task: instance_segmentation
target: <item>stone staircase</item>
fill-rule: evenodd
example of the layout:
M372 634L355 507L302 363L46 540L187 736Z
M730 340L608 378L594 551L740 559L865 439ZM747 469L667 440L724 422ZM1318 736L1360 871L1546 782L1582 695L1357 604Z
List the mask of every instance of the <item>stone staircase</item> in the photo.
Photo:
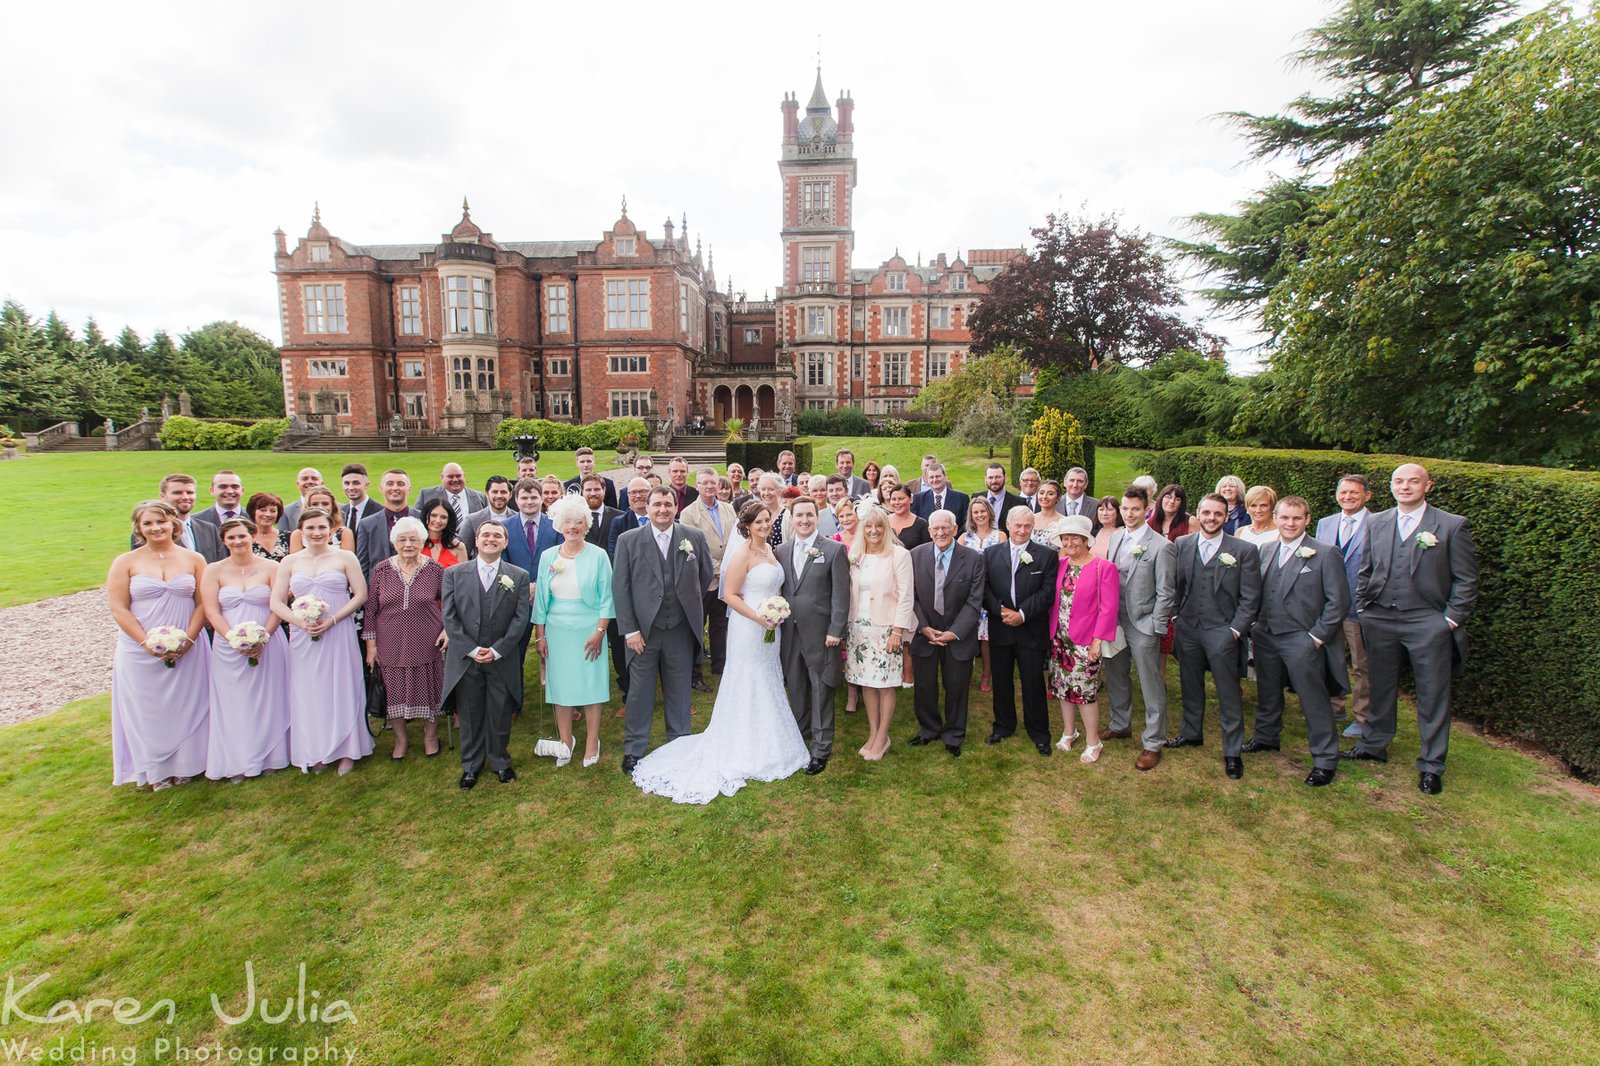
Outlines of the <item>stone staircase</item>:
M679 433L673 436L666 451L651 453L653 461L660 467L672 458L681 455L687 460L691 468L703 465L721 465L726 462L725 433L699 435Z
M389 450L389 436L383 435L323 435L305 444L289 449L298 452L328 454L383 452ZM438 435L414 435L409 437L407 450L411 452L461 452L492 451L496 449L464 434L442 434Z
M56 453L83 452L98 452L103 453L107 451L105 436L74 436L65 438L50 447L49 451Z

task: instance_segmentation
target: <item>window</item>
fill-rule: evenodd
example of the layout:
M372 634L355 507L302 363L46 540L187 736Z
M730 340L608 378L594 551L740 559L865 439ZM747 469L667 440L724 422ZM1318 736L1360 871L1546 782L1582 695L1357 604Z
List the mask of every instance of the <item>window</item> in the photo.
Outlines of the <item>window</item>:
M949 289L952 291L965 291L967 288L967 275L964 273L953 273L949 275Z
M804 211L826 211L831 207L833 186L832 181L806 181L801 184L801 206Z
M452 390L457 391L489 391L496 389L496 358L490 357L452 356Z
M446 277L446 330L452 333L490 334L494 331L492 282L485 278L458 276Z
M858 307L854 310L853 317L853 327L855 331L859 332L864 330L865 314L863 308Z
M723 315L721 311L715 311L713 314L713 330L712 334L713 350L720 352L723 347Z
M402 395L405 416L412 418L422 418L426 417L425 394L408 393Z
M927 367L926 376L929 381L943 378L948 376L950 368L950 358L949 353L941 352L930 352L927 357Z
M908 354L904 352L886 352L882 357L883 381L884 386L902 386L907 384L907 374Z
M637 255L635 238L631 236L614 238L615 255L619 257L633 257Z
M801 252L802 282L824 282L832 280L832 248L824 247L802 247Z
M680 317L679 328L680 332L686 334L690 332L690 286L684 282L679 283L679 295L680 305L679 309Z
M570 417L572 413L572 395L570 391L548 392L548 414L554 416Z
M889 291L905 291L907 275L903 272L889 272L886 276L886 286Z
M827 411L832 409L832 401L825 399L807 399L805 402L805 409L819 411Z
M407 378L420 379L424 377L424 365L422 361L408 361L403 364L403 376Z
M325 242L316 242L309 245L310 259L313 262L329 262L331 258L330 245Z
M883 335L891 337L904 337L909 336L909 308L903 307L885 307L883 311Z
M608 371L613 374L639 374L648 372L648 355L611 355L608 360Z
M614 390L609 392L611 417L644 417L650 413L650 390Z
M747 328L744 332L744 339L746 344L759 344L761 341L761 330L758 328Z
M348 393L335 393L331 395L331 410L334 414L347 416L351 413L350 402L350 398Z
M308 334L341 333L346 332L344 293L344 284L309 284L304 286L305 330Z
M864 363L863 353L856 352L851 355L851 377L858 380L863 377Z
M399 333L403 335L420 335L422 331L422 312L419 286L404 286L399 289L400 319Z
M805 385L814 387L831 385L832 376L832 358L830 354L816 353L807 353L804 358Z
M895 399L884 399L879 402L881 412L887 414L902 413L906 411L909 401L903 398Z
M547 333L566 333L570 331L568 304L568 288L565 284L548 286L546 290L547 306Z
M930 310L930 328L945 330L950 329L951 311L949 306L932 306Z
M347 364L345 360L325 360L320 359L309 361L308 368L310 377L347 377Z
M548 361L547 370L550 376L571 376L571 360L567 357L551 357Z
M650 294L650 283L648 278L626 278L606 280L606 327L612 330L641 330L650 328L649 300Z
M828 336L830 332L828 328L828 309L824 307L806 307L804 313L804 331L806 336Z

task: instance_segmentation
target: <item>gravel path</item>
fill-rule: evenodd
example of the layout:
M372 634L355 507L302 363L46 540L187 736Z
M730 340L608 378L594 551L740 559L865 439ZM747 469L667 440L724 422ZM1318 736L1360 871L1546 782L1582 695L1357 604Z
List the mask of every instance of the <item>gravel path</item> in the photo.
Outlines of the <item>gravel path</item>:
M0 610L0 726L43 716L67 703L104 692L111 687L113 659L118 628L110 617L104 588L96 589Z

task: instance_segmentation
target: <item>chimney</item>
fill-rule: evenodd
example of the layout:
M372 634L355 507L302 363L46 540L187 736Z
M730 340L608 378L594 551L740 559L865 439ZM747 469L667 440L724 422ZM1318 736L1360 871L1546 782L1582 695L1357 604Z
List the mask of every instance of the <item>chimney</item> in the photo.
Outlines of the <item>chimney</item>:
M798 99L792 93L786 93L781 108L783 112L783 143L791 145L798 142Z
M847 92L841 94L836 104L837 110L837 141L842 142L850 142L853 137L853 100Z
M276 254L280 256L287 255L286 236L283 230L280 227L274 230L274 234L276 245Z

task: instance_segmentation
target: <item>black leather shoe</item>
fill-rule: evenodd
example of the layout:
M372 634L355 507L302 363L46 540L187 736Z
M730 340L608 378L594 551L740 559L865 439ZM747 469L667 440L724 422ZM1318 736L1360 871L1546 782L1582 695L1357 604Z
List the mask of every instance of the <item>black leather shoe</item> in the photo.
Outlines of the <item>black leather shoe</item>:
M712 691L711 686L701 679L697 678L691 682L691 689L697 692L708 693Z
M1164 744L1165 748L1174 749L1191 746L1199 747L1204 745L1202 738L1196 737L1176 736L1166 740Z
M478 773L467 771L462 774L459 783L459 787L463 790L470 790L474 788L477 782L478 777Z
M631 776L638 761L638 757L629 755L623 758L621 765L622 772L626 775Z
M1443 792L1442 774L1424 771L1419 774L1419 791L1429 795L1439 795Z
M919 733L908 740L908 745L918 747L927 745L931 743L933 738L921 736Z
M495 771L497 779L502 783L509 783L515 780L517 776L513 768L509 766L501 770Z
M1352 747L1348 749L1343 749L1338 752L1339 759L1354 761L1371 761L1381 763L1387 763L1387 755Z
M1036 752L1043 756L1050 756L1052 751L1051 744L1047 741L1035 741Z
M823 772L826 768L828 760L812 757L805 768L805 773L814 776Z
M1314 768L1305 780L1305 784L1312 787L1322 787L1331 783L1335 776L1335 770L1330 768Z
M1237 780L1242 778L1244 770L1244 764L1241 757L1236 756L1232 757L1224 757L1224 763L1225 773L1228 778Z
M961 754L961 748L959 745L951 744L946 744L945 748L951 757L959 757Z
M998 744L1009 736L1009 734L1000 734L997 732L991 732L986 738L986 743L991 745Z
M1242 752L1249 753L1268 751L1276 752L1280 750L1279 745L1270 745L1254 740L1252 740L1243 746Z

